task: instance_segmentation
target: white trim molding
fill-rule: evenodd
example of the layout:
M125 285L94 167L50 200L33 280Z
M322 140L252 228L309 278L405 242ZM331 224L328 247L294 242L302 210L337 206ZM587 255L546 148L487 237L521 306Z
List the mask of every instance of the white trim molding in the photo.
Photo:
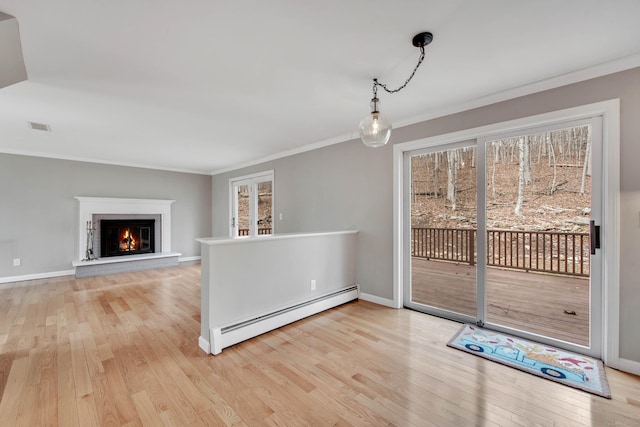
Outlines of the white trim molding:
M380 305L392 308L401 308L396 306L393 299L384 298L374 295L366 293L360 293L359 298L361 300L366 301Z
M618 358L617 363L618 367L614 367L617 369L640 376L640 362L635 361L627 359Z
M199 348L203 350L205 353L209 354L211 353L211 349L210 342L206 339L201 336L200 336L198 341L199 345Z
M510 89L486 95L470 101L435 109L422 114L397 121L394 125L395 129L477 108L520 97L596 78L631 69L640 66L640 54L636 53L625 57L619 58L589 67ZM310 151L336 144L360 139L357 132L352 132L290 150L280 152L260 158L223 167L209 172L212 176L256 165Z
M39 273L24 275L16 276L0 277L0 284L12 283L14 282L31 281L68 276L72 276L75 274L75 270L65 270L63 271L49 272L43 273ZM33 282L33 284L40 284L37 282Z

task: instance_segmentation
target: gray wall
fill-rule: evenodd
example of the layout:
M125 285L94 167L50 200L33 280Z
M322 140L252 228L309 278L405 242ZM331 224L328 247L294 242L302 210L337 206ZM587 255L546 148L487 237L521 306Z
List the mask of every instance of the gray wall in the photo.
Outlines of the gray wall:
M78 202L73 196L161 199L176 199L172 207L172 250L188 257L200 255L200 245L193 239L211 235L211 176L161 171L156 170L4 154L0 154L0 277L9 277L69 270L73 269L71 262L78 258ZM13 258L21 258L23 264L19 267L13 267Z
M358 229L357 281L363 292L387 299L392 299L392 145L369 150L356 140L292 156L213 177L213 233L217 236L228 235L228 182L230 178L273 168L275 175L275 232L332 231ZM620 357L640 363L640 344L636 330L640 320L640 247L640 239L625 230L638 230L638 214L630 199L636 200L640 193L640 168L637 164L640 156L640 68L626 71L439 118L394 130L391 141L395 144L581 105L617 98L621 100L621 232L620 323ZM285 219L277 220L281 211Z
M392 189L391 184L392 150L389 145L375 150L367 149L362 143L356 141L331 146L234 172L213 176L214 218L213 232L215 236L229 235L228 204L229 178L274 169L274 227L276 233L358 230L356 268L358 272L357 283L363 285L362 291L385 298L392 298L392 265L391 261L392 239ZM279 220L279 213L283 213L283 220Z

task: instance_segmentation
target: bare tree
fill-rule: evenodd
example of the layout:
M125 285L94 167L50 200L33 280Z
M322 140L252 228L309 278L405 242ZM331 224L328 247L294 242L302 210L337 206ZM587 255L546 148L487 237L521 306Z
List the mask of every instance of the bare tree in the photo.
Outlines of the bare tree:
M434 155L434 193L436 198L438 198L440 194L439 175L440 177L440 152L435 152Z
M447 173L447 200L451 202L452 210L455 211L456 209L456 185L458 165L458 154L457 150L448 150L447 153L448 162Z
M542 155L544 152L544 144L541 143L539 139L539 135L536 135L535 138L536 141L538 146L537 164L540 164L542 156Z
M492 144L494 153L493 158L493 164L491 180L492 197L496 197L495 177L496 169L499 162L499 157L501 141L493 141Z
M428 197L430 189L429 184L429 180L428 178L430 174L429 165L431 156L426 156L425 159L425 186L425 198Z
M524 198L525 182L525 161L526 163L525 154L525 137L520 137L517 144L518 148L519 156L519 168L518 193L517 200L514 212L518 217L523 217L522 208Z
M588 162L586 174L587 176L591 177L592 158L591 153L591 146L589 146L589 154L585 156L589 157L588 158ZM586 129L587 135L586 137L589 145L592 143L592 131L591 126L587 126Z
M531 169L530 146L530 138L526 137L523 141L521 149L520 158L521 164L524 158L524 170L523 174L525 185L529 185L532 181L531 174Z
M591 148L591 140L590 135L587 135L584 163L583 165L581 183L580 192L581 196L585 194L585 188L587 173L590 177L590 166L591 152L590 154Z
M550 189L550 195L554 194L557 188L557 163L556 159L555 152L551 138L551 133L547 133L546 136L549 154L549 165L553 167L553 176L552 183Z

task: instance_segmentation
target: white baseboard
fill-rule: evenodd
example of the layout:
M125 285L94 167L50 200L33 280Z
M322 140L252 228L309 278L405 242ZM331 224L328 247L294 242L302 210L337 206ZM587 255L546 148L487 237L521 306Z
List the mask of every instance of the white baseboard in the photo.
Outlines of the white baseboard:
M294 322L356 299L358 298L358 287L353 285L292 306L284 307L279 310L254 317L231 325L214 327L210 328L209 342L210 346L210 353L215 355L220 353L222 349L233 345Z
M0 277L0 285L10 283L16 282L36 280L67 276L73 276L77 273L75 269L73 270L57 271L16 276ZM186 262L201 261L201 256L192 256L190 257L180 257L178 260L179 263Z
M640 375L640 362L632 361L633 360L619 358L616 364L616 369L637 375Z
M395 305L393 300L391 299L382 298L377 296L365 293L360 293L359 298L359 299L370 302L380 305L386 306L392 308L397 308Z
M75 275L75 270L67 270L63 271L51 272L31 274L18 276L0 277L0 284L3 284L15 282L36 280L67 276L71 276Z
M204 338L201 336L200 335L198 342L199 346L204 352L208 354L211 353L211 349L209 341L208 341Z

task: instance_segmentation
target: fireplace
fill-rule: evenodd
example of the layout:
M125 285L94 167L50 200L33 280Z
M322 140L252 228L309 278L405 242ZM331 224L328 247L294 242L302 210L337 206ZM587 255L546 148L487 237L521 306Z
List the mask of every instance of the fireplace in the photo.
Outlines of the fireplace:
M171 251L171 206L174 200L110 198L75 196L79 203L78 244L78 258L71 263L76 268L76 277L88 277L100 275L174 266L178 265L180 253ZM104 243L102 238L103 228L108 226L110 220L114 227L111 232L116 243ZM97 258L88 260L86 255L89 248L95 250ZM88 224L92 225L91 232L88 231Z
M78 258L72 262L78 272L78 265L83 270L89 270L88 265L116 264L125 262L129 264L141 257L147 259L174 256L178 253L171 252L171 206L175 200L142 199L110 198L75 196L79 203L78 242ZM101 222L107 220L124 220L128 222L145 219L154 219L154 233L150 233L153 240L153 251L131 257L125 256L108 256L102 253ZM88 242L87 223L95 224L95 238L93 248L95 254L99 259L89 263L85 261ZM130 250L120 255L132 254Z
M107 257L151 253L155 253L155 219L119 219L115 220L103 219L100 222L100 257Z

